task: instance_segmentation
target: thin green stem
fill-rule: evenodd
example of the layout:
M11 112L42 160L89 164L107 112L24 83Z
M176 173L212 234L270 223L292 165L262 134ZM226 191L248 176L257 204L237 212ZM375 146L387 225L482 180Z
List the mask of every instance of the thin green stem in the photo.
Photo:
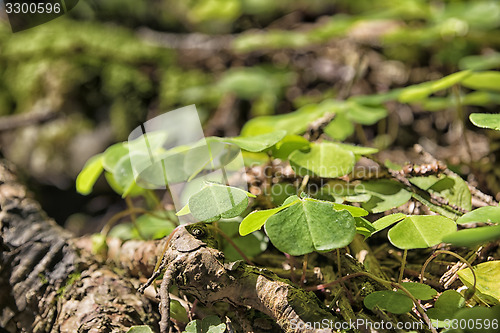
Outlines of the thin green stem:
M405 266L406 264L408 250L406 249L404 249L402 262L401 265L400 272L398 280L398 283L401 283L403 278Z
M461 256L453 252L445 250L437 250L429 257L423 265L420 274L420 283L422 283L423 282L425 270L429 263L440 254L446 254L454 256L462 262L466 264L471 271L473 276L473 286L472 288L475 292L476 286L476 276L472 266L471 265L468 261Z

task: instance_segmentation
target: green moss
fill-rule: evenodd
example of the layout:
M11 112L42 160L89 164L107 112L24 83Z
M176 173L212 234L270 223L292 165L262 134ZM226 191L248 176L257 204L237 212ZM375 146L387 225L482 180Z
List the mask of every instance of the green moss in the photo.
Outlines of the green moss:
M79 280L81 276L81 272L74 272L70 274L67 279L63 286L60 287L56 292L59 297L62 297L65 293L68 287L69 287Z
M287 299L290 305L302 320L306 322L321 322L325 319L335 321L335 317L329 312L316 296L313 292L308 292L301 289L294 288L290 288L288 292Z
M42 273L39 273L38 276L39 277L42 284L45 285L43 284L48 284L48 280L46 276Z

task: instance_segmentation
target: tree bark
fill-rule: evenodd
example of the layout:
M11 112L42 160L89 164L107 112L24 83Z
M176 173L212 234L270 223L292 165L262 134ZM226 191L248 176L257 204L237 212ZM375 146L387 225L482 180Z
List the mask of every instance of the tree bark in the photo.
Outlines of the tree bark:
M0 160L0 287L0 326L9 332L125 332L129 326L143 324L154 325L157 321L151 302L144 296L136 292L136 287L127 279L118 275L109 267L100 265L90 258L89 254L78 249L71 235L46 216L37 202L30 198L25 188L17 182L12 166L8 162Z

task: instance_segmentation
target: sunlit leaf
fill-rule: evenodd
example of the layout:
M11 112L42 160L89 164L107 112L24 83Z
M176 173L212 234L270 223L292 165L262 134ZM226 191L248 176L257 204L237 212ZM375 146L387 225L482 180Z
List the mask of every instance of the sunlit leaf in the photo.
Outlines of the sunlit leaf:
M335 203L333 203L333 206L335 210L339 211L343 210L347 210L353 217L360 217L368 215L368 212L362 208L353 206Z
M375 148L370 147L366 147L349 144L341 143L337 143L337 145L341 148L345 150L350 151L356 155L367 155L376 154L379 150Z
M468 77L462 81L462 85L469 88L477 90L485 90L500 91L500 72L494 71L487 71L483 72L477 72L472 74Z
M123 157L128 156L129 152L128 148L121 142L111 146L107 148L103 154L103 160L102 164L106 171L110 172L114 172L115 168L117 164Z
M183 208L176 213L177 216L183 216L191 213L190 212L189 206L187 203Z
M282 206L276 208L258 211L254 211L245 217L241 223L239 229L240 235L244 236L253 232L260 229L266 222L270 217L284 209L285 209L300 201L297 196L291 196L288 201L289 202L285 201Z
M481 263L475 266L473 266L476 277L476 296L488 303L493 304L500 304L500 260L494 260ZM469 288L473 285L473 275L469 268L464 268L457 273L461 281Z
M388 235L390 242L395 246L401 249L406 249L427 248L438 244L442 242L443 237L456 231L456 223L451 219L441 216L436 215L420 216L408 216L401 222L400 222L389 230Z
M448 235L443 238L443 242L450 243L456 246L463 246L472 247L492 241L500 239L500 226L486 226L482 227L478 227L469 229L464 229Z
M253 136L272 132L280 130L285 130L289 134L299 134L305 132L311 122L313 122L327 113L334 113L340 109L340 102L325 101L319 104L312 104L304 106L294 112L280 115L256 117L248 121L241 130L241 136Z
M456 222L459 224L478 222L489 223L500 223L500 206L487 206L485 207L481 207L474 210L461 216Z
M474 113L469 116L469 117L472 123L477 126L483 128L493 129L499 131L500 131L500 114L490 114L478 113Z
M401 221L406 218L406 215L401 213L396 213L394 214L388 215L381 218L374 222L373 221L373 226L374 226L377 232L386 228L396 223L397 222Z
M90 158L86 163L82 170L77 177L76 182L76 188L77 192L83 195L87 195L92 192L93 187L95 183L103 171L102 158L102 154L98 154Z
M420 84L407 87L403 89L400 93L398 98L399 102L404 103L410 103L420 101L426 98L430 95L438 91L449 88L456 84L463 82L469 77L471 76L471 72L466 70L467 71L461 71L444 77L438 80L434 81L425 82Z

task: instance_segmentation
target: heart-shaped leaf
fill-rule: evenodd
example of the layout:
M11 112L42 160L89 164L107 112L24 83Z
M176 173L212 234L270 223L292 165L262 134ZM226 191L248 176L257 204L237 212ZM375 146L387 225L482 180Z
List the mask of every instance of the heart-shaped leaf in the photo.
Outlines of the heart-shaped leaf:
M365 297L363 303L368 309L372 310L376 307L394 314L401 314L409 312L413 307L413 303L411 299L407 296L403 294L389 290L385 290L383 291L377 291L370 294Z
M231 218L239 215L248 207L248 193L238 188L214 183L208 183L202 190L190 197L188 202L190 213L199 221L204 221L208 222L217 220L221 218Z
M294 201L292 205L268 218L265 227L266 232L274 246L283 252L293 255L301 255L315 251L328 251L346 246L352 241L356 232L356 228L355 221L351 214L345 210L337 211L333 208L333 203L307 198Z
M336 178L348 174L352 169L355 163L355 157L352 152L341 148L336 144L331 142L313 143L309 152L304 152L297 150L292 153L289 157L289 159L295 172L301 175L312 174L326 178Z
M442 242L443 237L456 231L456 223L452 220L443 216L433 215L426 216L408 216L401 222L389 230L388 236L391 243L395 246L401 249L406 249L427 248L438 244Z
M481 207L474 210L461 216L456 222L459 224L478 222L489 223L500 223L500 206L487 206L485 207Z

